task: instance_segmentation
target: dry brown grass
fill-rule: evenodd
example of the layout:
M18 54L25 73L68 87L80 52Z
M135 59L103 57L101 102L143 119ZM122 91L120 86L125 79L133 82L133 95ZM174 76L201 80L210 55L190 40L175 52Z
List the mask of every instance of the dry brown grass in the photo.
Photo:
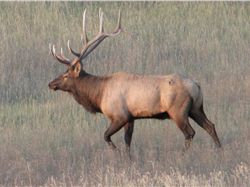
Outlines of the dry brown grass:
M0 119L0 185L7 186L22 185L65 186L75 185L84 186L250 186L250 146L249 142L250 134L249 122L250 118L250 63L250 4L246 2L188 3L119 2L115 3L57 2L24 3L1 2L0 7ZM182 152L184 137L171 121L137 120L132 145L132 162L128 161L123 152L121 157L109 151L103 139L103 134L109 122L100 115L87 114L68 94L48 91L47 83L59 73L63 72L65 67L56 62L49 53L48 46L52 42L59 46L66 47L66 43L69 38L75 47L79 47L81 14L84 9L88 8L88 28L91 36L96 28L97 12L101 6L107 17L105 24L108 30L115 22L115 16L120 7L123 12L123 25L132 35L123 35L106 41L87 59L85 67L88 72L99 75L122 71L146 74L166 74L176 72L193 78L199 81L203 89L205 106L208 116L215 124L223 146L223 152L215 149L210 137L194 123L192 123L196 133L191 149L183 156ZM115 143L123 150L123 131L113 137Z

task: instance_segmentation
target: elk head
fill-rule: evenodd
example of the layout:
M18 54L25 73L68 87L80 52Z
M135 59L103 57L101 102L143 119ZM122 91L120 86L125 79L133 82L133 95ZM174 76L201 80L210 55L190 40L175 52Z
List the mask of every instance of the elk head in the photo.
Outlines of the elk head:
M115 36L119 34L122 30L121 25L121 14L120 10L119 13L117 25L114 31L110 33L108 33L104 32L103 23L103 13L101 9L99 9L99 20L100 18L99 32L93 39L89 41L88 37L87 37L85 25L85 20L86 10L84 11L83 16L83 28L82 39L83 45L82 49L79 53L74 50L70 47L70 43L68 40L67 47L68 45L68 50L76 57L72 60L69 59L64 56L62 48L61 49L61 54L56 54L55 47L54 45L50 45L50 49L52 54L60 63L64 64L68 67L67 71L49 83L49 88L55 90L70 91L72 87L74 84L74 80L79 78L85 75L86 73L83 69L82 64L82 60L86 58L105 38Z

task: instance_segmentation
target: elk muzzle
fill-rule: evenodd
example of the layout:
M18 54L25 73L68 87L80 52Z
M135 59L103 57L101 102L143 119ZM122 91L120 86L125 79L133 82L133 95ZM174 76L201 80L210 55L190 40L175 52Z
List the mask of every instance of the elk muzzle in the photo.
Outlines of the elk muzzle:
M63 81L59 78L56 79L50 82L48 86L49 86L49 88L55 91L59 89L60 87L61 81Z

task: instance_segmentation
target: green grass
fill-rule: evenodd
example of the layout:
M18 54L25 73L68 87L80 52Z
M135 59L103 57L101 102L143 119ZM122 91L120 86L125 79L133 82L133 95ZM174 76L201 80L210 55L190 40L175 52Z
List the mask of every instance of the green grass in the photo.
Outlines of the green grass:
M0 2L0 140L0 185L21 186L25 185L66 186L72 185L91 186L250 186L250 147L249 143L250 97L250 4L246 2L117 2ZM85 71L98 75L110 74L119 71L144 74L159 74L180 73L200 82L204 96L205 109L209 117L215 124L224 149L220 151L214 148L211 138L193 122L192 125L196 132L192 147L183 157L182 152L184 141L183 135L171 121L142 120L136 122L132 145L132 162L128 161L123 151L121 157L109 150L103 139L103 134L108 125L108 120L101 115L93 115L88 113L67 94L60 92L53 92L48 89L48 83L65 70L64 66L54 60L49 52L49 44L54 43L58 52L61 46L67 56L72 57L65 49L68 38L75 49L81 48L80 36L82 11L87 7L87 25L88 35L93 37L98 29L98 7L103 9L105 16L104 25L107 30L112 30L116 23L116 19L119 7L122 11L122 25L129 34L124 33L114 38L106 39L84 62ZM112 137L120 149L124 151L123 130Z

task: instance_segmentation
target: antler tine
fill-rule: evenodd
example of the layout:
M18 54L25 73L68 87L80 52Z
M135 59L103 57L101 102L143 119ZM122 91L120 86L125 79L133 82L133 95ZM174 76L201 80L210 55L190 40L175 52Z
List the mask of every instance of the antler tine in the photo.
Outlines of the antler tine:
M55 58L56 56L55 52L55 48L54 44L51 45L50 43L50 47L49 45L51 52L51 53Z
M70 40L68 40L67 45L69 51L74 55L78 57L80 57L80 53L74 51L70 46Z
M121 29L121 10L119 8L119 14L117 26L117 29Z
M83 28L83 38L85 46L88 42L88 40L86 30L86 10L85 8L83 15L83 24L82 22L83 26L82 30Z
M49 47L50 51L53 56L54 56L53 50L53 46L50 42Z
M63 48L61 46L61 58L62 56L65 60L70 61L67 57L65 57L63 52Z
M119 8L119 14L116 28L112 33L106 34L104 35L108 36L112 36L110 37L118 35L122 30L121 25L121 11Z
M60 56L56 54L56 52L54 44L53 43L52 48L50 44L50 46L51 54L60 62L68 66L69 66L71 62L69 62L71 61L65 58L61 55Z
M99 33L103 33L104 32L103 23L103 13L100 7L99 12L99 18L100 22Z

